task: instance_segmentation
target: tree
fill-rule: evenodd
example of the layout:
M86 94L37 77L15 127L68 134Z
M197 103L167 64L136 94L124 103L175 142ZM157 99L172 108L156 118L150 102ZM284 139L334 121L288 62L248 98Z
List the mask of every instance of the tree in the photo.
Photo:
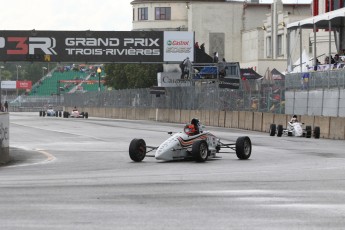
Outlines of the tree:
M162 64L110 64L105 66L106 77L105 80L105 85L112 87L115 89L142 88L147 88L153 86L157 84L157 73L162 71Z

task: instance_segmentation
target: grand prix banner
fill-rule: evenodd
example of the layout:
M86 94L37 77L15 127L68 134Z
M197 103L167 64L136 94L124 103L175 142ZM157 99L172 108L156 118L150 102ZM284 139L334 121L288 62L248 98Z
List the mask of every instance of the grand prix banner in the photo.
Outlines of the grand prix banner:
M61 62L81 62L85 63L89 62L93 63L97 62L102 63L142 63L179 62L183 60L188 56L192 62L194 59L194 34L191 32L175 32L153 31L39 31L33 30L31 31L0 31L0 61L6 62L17 61Z

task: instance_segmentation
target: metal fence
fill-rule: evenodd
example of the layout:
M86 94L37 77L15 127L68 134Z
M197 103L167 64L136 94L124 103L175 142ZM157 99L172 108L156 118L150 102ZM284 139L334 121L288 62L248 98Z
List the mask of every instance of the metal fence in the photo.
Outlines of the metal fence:
M217 79L205 81L195 80L190 86L178 87L165 87L164 94L160 95L152 94L150 88L142 89L130 89L56 95L48 97L43 97L21 96L17 98L10 103L10 111L38 111L50 105L57 106L98 107L103 107L126 108L132 107L145 108L157 108L203 110L252 111L278 113L282 114L287 113L294 113L300 115L312 115L345 116L344 108L345 71L341 70L329 71L288 74L283 81L248 80L242 81L240 89L235 89L219 88Z
M167 87L163 95L150 94L150 89L134 89L98 92L93 92L81 94L69 94L64 96L64 105L68 106L107 107L115 107L119 108L123 107L154 108L184 109L199 110L238 110L245 111L249 110L254 111L284 113L284 95L283 90L276 86L268 86L263 88L259 81L247 81L248 88L240 90L219 88L217 81L197 82L192 87Z

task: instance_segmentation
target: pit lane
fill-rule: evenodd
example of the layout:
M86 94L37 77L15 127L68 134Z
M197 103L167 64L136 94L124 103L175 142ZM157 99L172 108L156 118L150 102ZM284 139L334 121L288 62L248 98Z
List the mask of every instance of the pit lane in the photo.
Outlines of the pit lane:
M10 113L10 146L13 151L13 167L1 167L0 181L1 195L0 219L2 223L2 229L131 229L326 229L342 229L345 224L344 174L345 166L344 141L287 137L271 137L266 133L211 127L206 127L225 142L235 142L238 136L246 135L251 138L253 146L252 157L246 161L239 161L234 154L220 154L222 158L200 163L191 161L171 162L161 162L149 157L141 163L132 163L128 155L129 142L134 138L144 138L148 145L156 146L169 137L168 131L179 132L184 128L182 124L157 123L152 121L138 121L116 120L98 118L80 119L48 117L40 117L35 113Z

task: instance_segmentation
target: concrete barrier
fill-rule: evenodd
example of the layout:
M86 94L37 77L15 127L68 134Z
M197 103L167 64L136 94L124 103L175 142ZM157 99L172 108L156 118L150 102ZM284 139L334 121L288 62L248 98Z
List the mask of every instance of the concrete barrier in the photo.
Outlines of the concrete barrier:
M329 137L330 139L334 139L345 140L345 120L344 118L334 117L330 117L330 128ZM320 129L321 131L321 126Z
M263 121L263 113L259 112L254 112L253 115L253 130L256 131L260 131L260 132L262 131Z
M320 137L325 138L329 138L330 128L330 117L327 117L315 116L315 119L314 126L319 126L320 128ZM340 126L342 124L336 124Z
M267 132L268 134L270 127L270 125L274 123L274 115L276 114L268 113L263 113L262 131L263 132Z
M8 162L10 158L9 157L9 114L0 112L0 164L4 164Z
M290 118L293 116L289 114L278 114L243 111L226 111L194 110L183 110L161 109L128 108L127 108L80 108L81 111L85 111L89 113L89 116L98 117L106 117L120 119L145 120L151 120L176 123L189 123L193 117L199 118L202 124L209 126L213 126L229 128L237 128L264 132L268 132L271 124L274 123L277 125L281 123L285 129ZM298 120L306 125L310 125L313 129L316 125L320 127L320 137L343 140L345 139L345 117L304 116L298 116ZM65 107L63 111L71 111L73 107Z

